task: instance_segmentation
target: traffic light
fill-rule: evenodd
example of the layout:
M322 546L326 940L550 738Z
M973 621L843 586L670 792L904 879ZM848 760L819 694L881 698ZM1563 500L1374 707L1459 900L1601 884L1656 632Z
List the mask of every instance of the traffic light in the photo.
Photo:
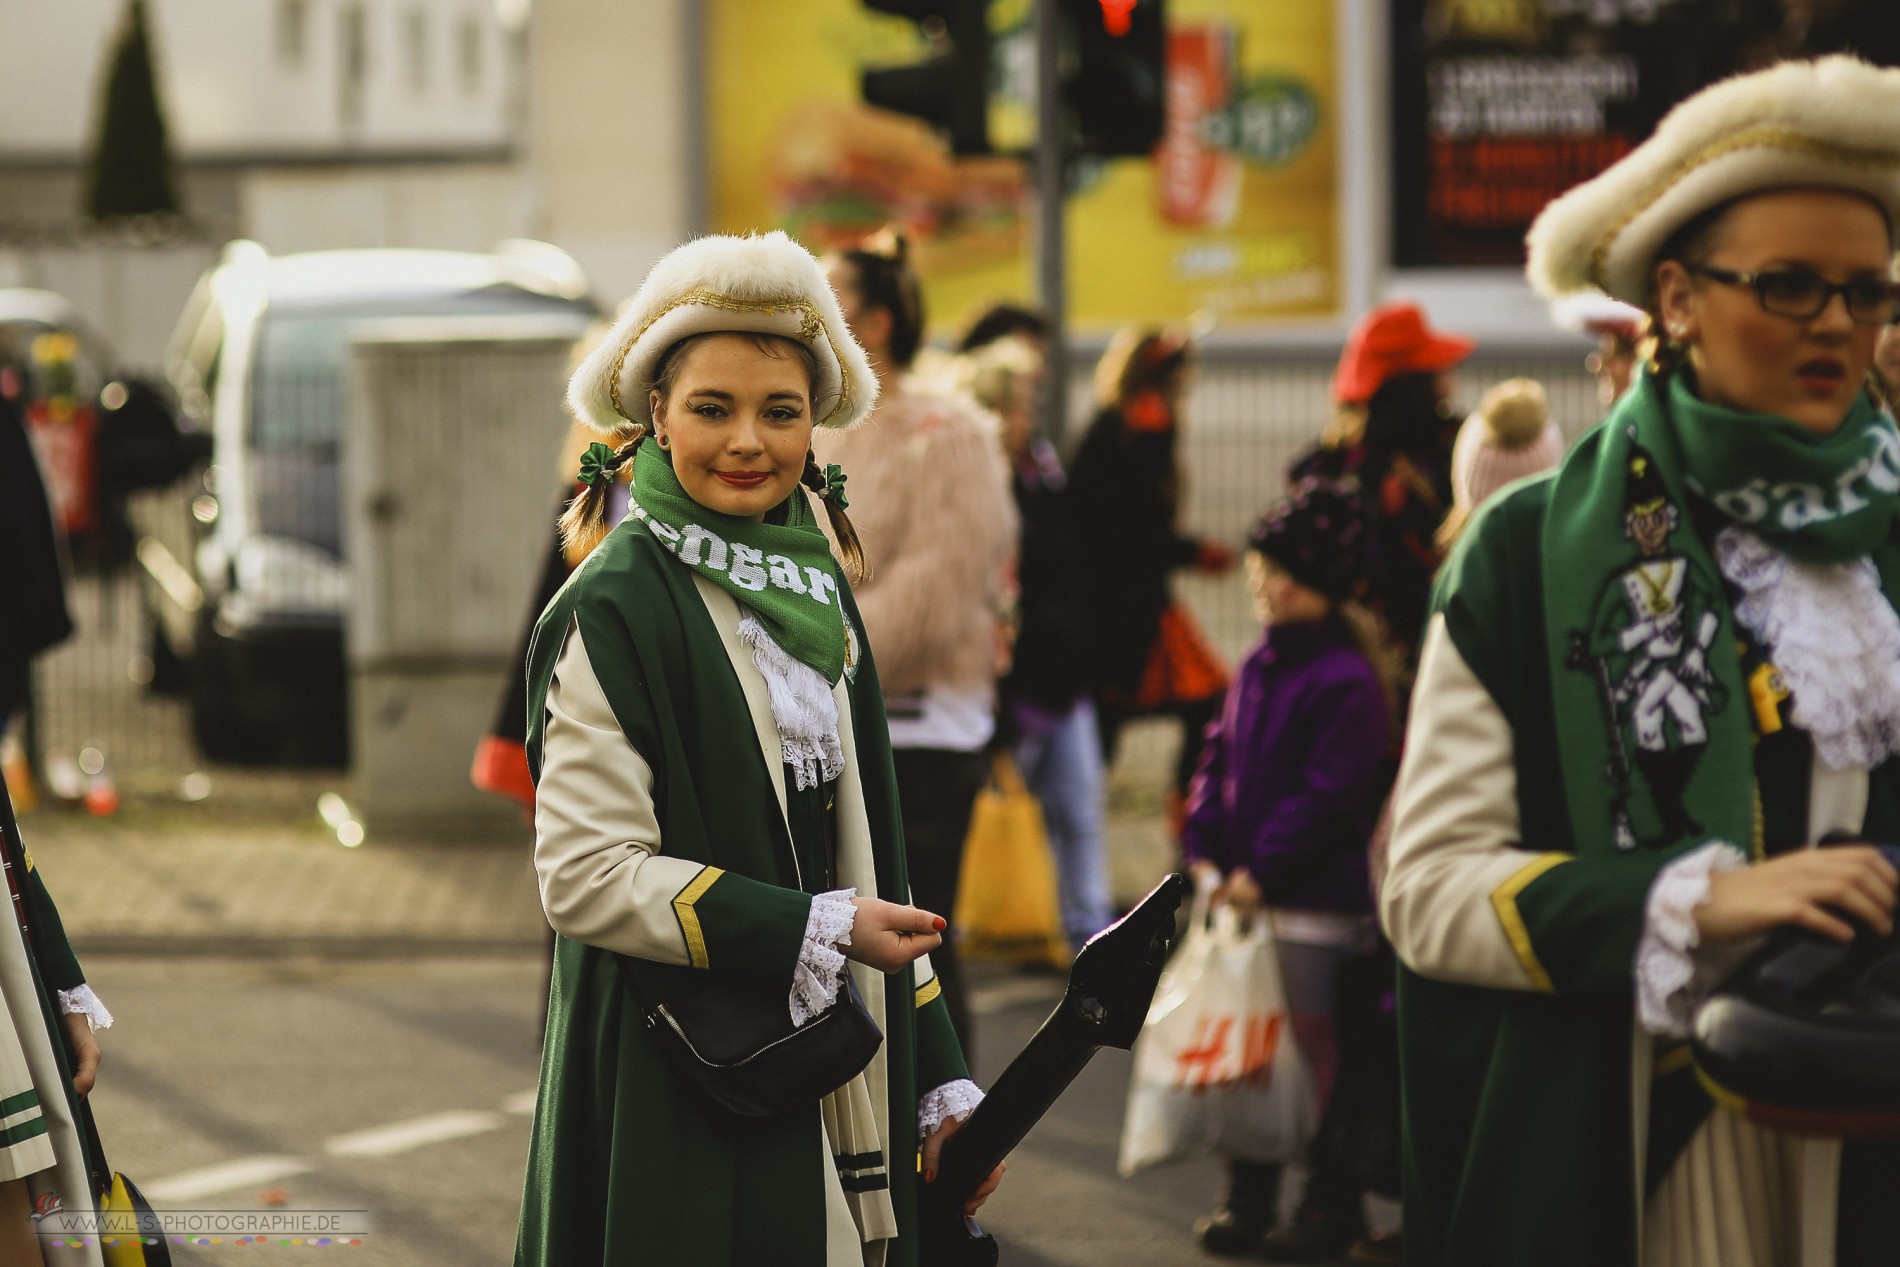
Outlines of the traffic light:
M867 69L861 73L861 97L868 104L923 119L944 135L957 155L989 154L988 117L990 74L990 37L987 18L988 0L863 0L866 8L916 21L938 51L917 64Z
M1164 124L1165 54L1164 0L1060 0L1071 60L1066 59L1061 95L1070 118L1069 134L1077 152L1111 157L1148 155L1162 139Z

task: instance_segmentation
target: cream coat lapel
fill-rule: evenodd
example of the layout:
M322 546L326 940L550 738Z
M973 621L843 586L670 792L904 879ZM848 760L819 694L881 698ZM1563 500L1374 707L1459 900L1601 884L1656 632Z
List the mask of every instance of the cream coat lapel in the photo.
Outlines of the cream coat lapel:
M742 617L736 600L718 586L694 573L693 579L722 642L747 701L759 747L772 781L781 815L789 831L783 750L772 714L767 688L749 650L738 637L738 627Z

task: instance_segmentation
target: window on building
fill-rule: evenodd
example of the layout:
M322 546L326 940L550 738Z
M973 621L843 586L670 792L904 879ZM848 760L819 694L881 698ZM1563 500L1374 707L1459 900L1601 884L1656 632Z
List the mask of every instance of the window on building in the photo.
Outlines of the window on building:
M429 85L429 13L422 6L412 6L404 16L404 40L408 82L412 91L419 93L426 92Z
M307 48L308 0L277 0L275 36L277 58L280 66L290 69L300 68L304 64Z
M339 15L339 117L344 129L355 130L363 120L364 98L368 67L367 26L364 7L360 0L343 5Z
M458 63L460 83L463 93L472 95L480 89L483 73L484 49L484 31L480 18L472 14L466 14L461 17L458 28Z

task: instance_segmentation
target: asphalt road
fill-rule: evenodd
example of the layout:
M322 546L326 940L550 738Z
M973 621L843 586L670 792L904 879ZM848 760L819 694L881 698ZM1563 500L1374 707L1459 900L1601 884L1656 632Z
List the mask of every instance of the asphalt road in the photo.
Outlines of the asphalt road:
M337 1249L342 1263L469 1267L510 1262L537 1064L542 965L533 957L403 961L140 959L94 956L88 974L119 1020L109 1034L95 1107L112 1163L147 1187L157 1205L173 1208L367 1210L372 1229L360 1246ZM1208 1160L1123 1181L1113 1173L1129 1057L1102 1052L1014 1156L1005 1185L982 1218L1002 1244L1006 1267L1129 1267L1206 1262L1189 1240L1188 1227L1212 1200L1217 1168ZM978 1073L994 1073L1026 1041L1055 999L1055 978L990 977L979 993ZM314 1252L307 1246L238 1245L227 1235L220 1244L173 1246L179 1264L213 1264Z

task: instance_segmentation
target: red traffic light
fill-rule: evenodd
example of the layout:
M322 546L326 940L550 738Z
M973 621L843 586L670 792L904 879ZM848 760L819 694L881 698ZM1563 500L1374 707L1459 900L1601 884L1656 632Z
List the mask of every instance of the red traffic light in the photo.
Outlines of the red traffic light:
M1140 0L1099 0L1102 16L1103 27L1108 35L1119 38L1128 35L1132 28L1132 16Z

